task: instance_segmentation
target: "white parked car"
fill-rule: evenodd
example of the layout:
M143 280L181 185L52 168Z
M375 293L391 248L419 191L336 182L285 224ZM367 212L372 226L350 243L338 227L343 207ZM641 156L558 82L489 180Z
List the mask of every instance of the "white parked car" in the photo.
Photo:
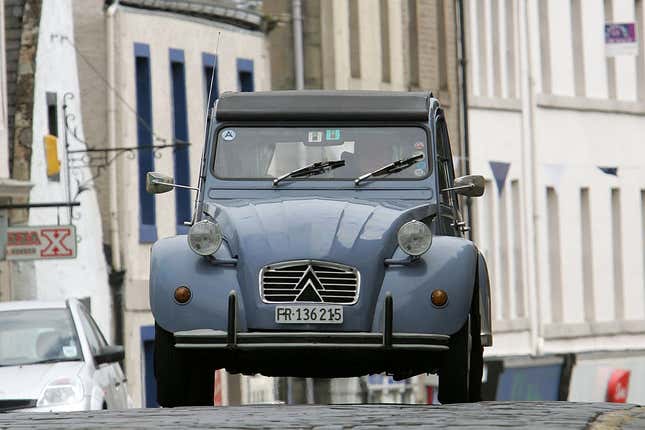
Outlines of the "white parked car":
M63 302L42 302L34 301L12 302L0 302L0 412L15 411L50 412L102 409L120 409L129 407L129 398L124 374L118 362L124 359L124 351L122 346L108 345L98 327L83 304L74 298Z

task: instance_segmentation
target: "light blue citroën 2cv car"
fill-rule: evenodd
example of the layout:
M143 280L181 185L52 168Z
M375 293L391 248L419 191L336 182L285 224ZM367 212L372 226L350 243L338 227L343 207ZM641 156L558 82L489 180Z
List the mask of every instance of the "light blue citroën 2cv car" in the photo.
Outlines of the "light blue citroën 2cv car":
M221 368L233 373L304 377L347 377L386 372L398 380L427 372L439 374L439 398L442 403L479 401L481 387L483 346L492 345L489 283L485 260L473 243L461 236L467 228L460 214L458 194L471 197L481 196L485 185L482 176L455 177L444 112L431 93L324 91L282 92L224 93L210 111L193 218L188 234L159 240L152 248L150 280L150 306L156 322L155 365L159 403L164 406L212 405L214 370ZM172 177L150 171L145 181L149 193L167 192L176 186Z

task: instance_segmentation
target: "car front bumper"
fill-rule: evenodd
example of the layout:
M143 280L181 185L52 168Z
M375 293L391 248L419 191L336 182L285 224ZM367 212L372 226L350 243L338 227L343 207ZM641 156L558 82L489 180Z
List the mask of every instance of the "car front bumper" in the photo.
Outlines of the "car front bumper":
M395 351L439 352L448 350L450 336L438 334L410 333L393 333L393 310L392 299L389 295L385 300L384 313L384 329L382 333L368 332L315 332L293 331L278 332L274 331L266 332L237 332L237 298L233 291L229 296L228 305L228 320L227 331L204 329L174 332L175 347L179 349L210 349L247 351L264 349L271 350L294 350L305 349L310 350L337 349Z

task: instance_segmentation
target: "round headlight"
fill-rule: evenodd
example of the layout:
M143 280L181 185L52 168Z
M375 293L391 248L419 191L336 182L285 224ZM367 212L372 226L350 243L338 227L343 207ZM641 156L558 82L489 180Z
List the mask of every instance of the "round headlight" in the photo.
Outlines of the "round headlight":
M203 256L211 255L218 250L222 242L222 234L219 225L207 220L202 220L192 225L188 233L188 243L191 249L196 253Z
M414 220L401 225L397 235L398 243L402 250L409 255L414 256L419 256L428 251L432 243L432 233L429 227L422 222Z

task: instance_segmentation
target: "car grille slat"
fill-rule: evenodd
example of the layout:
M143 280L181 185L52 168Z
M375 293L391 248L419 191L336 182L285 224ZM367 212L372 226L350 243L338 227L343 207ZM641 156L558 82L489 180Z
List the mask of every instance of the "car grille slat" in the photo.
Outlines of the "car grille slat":
M262 299L269 303L287 303L298 302L319 303L354 304L358 299L360 284L360 274L355 268L339 264L315 261L294 261L275 264L263 267L260 274L260 291ZM305 289L308 291L301 295L307 298L298 299Z

